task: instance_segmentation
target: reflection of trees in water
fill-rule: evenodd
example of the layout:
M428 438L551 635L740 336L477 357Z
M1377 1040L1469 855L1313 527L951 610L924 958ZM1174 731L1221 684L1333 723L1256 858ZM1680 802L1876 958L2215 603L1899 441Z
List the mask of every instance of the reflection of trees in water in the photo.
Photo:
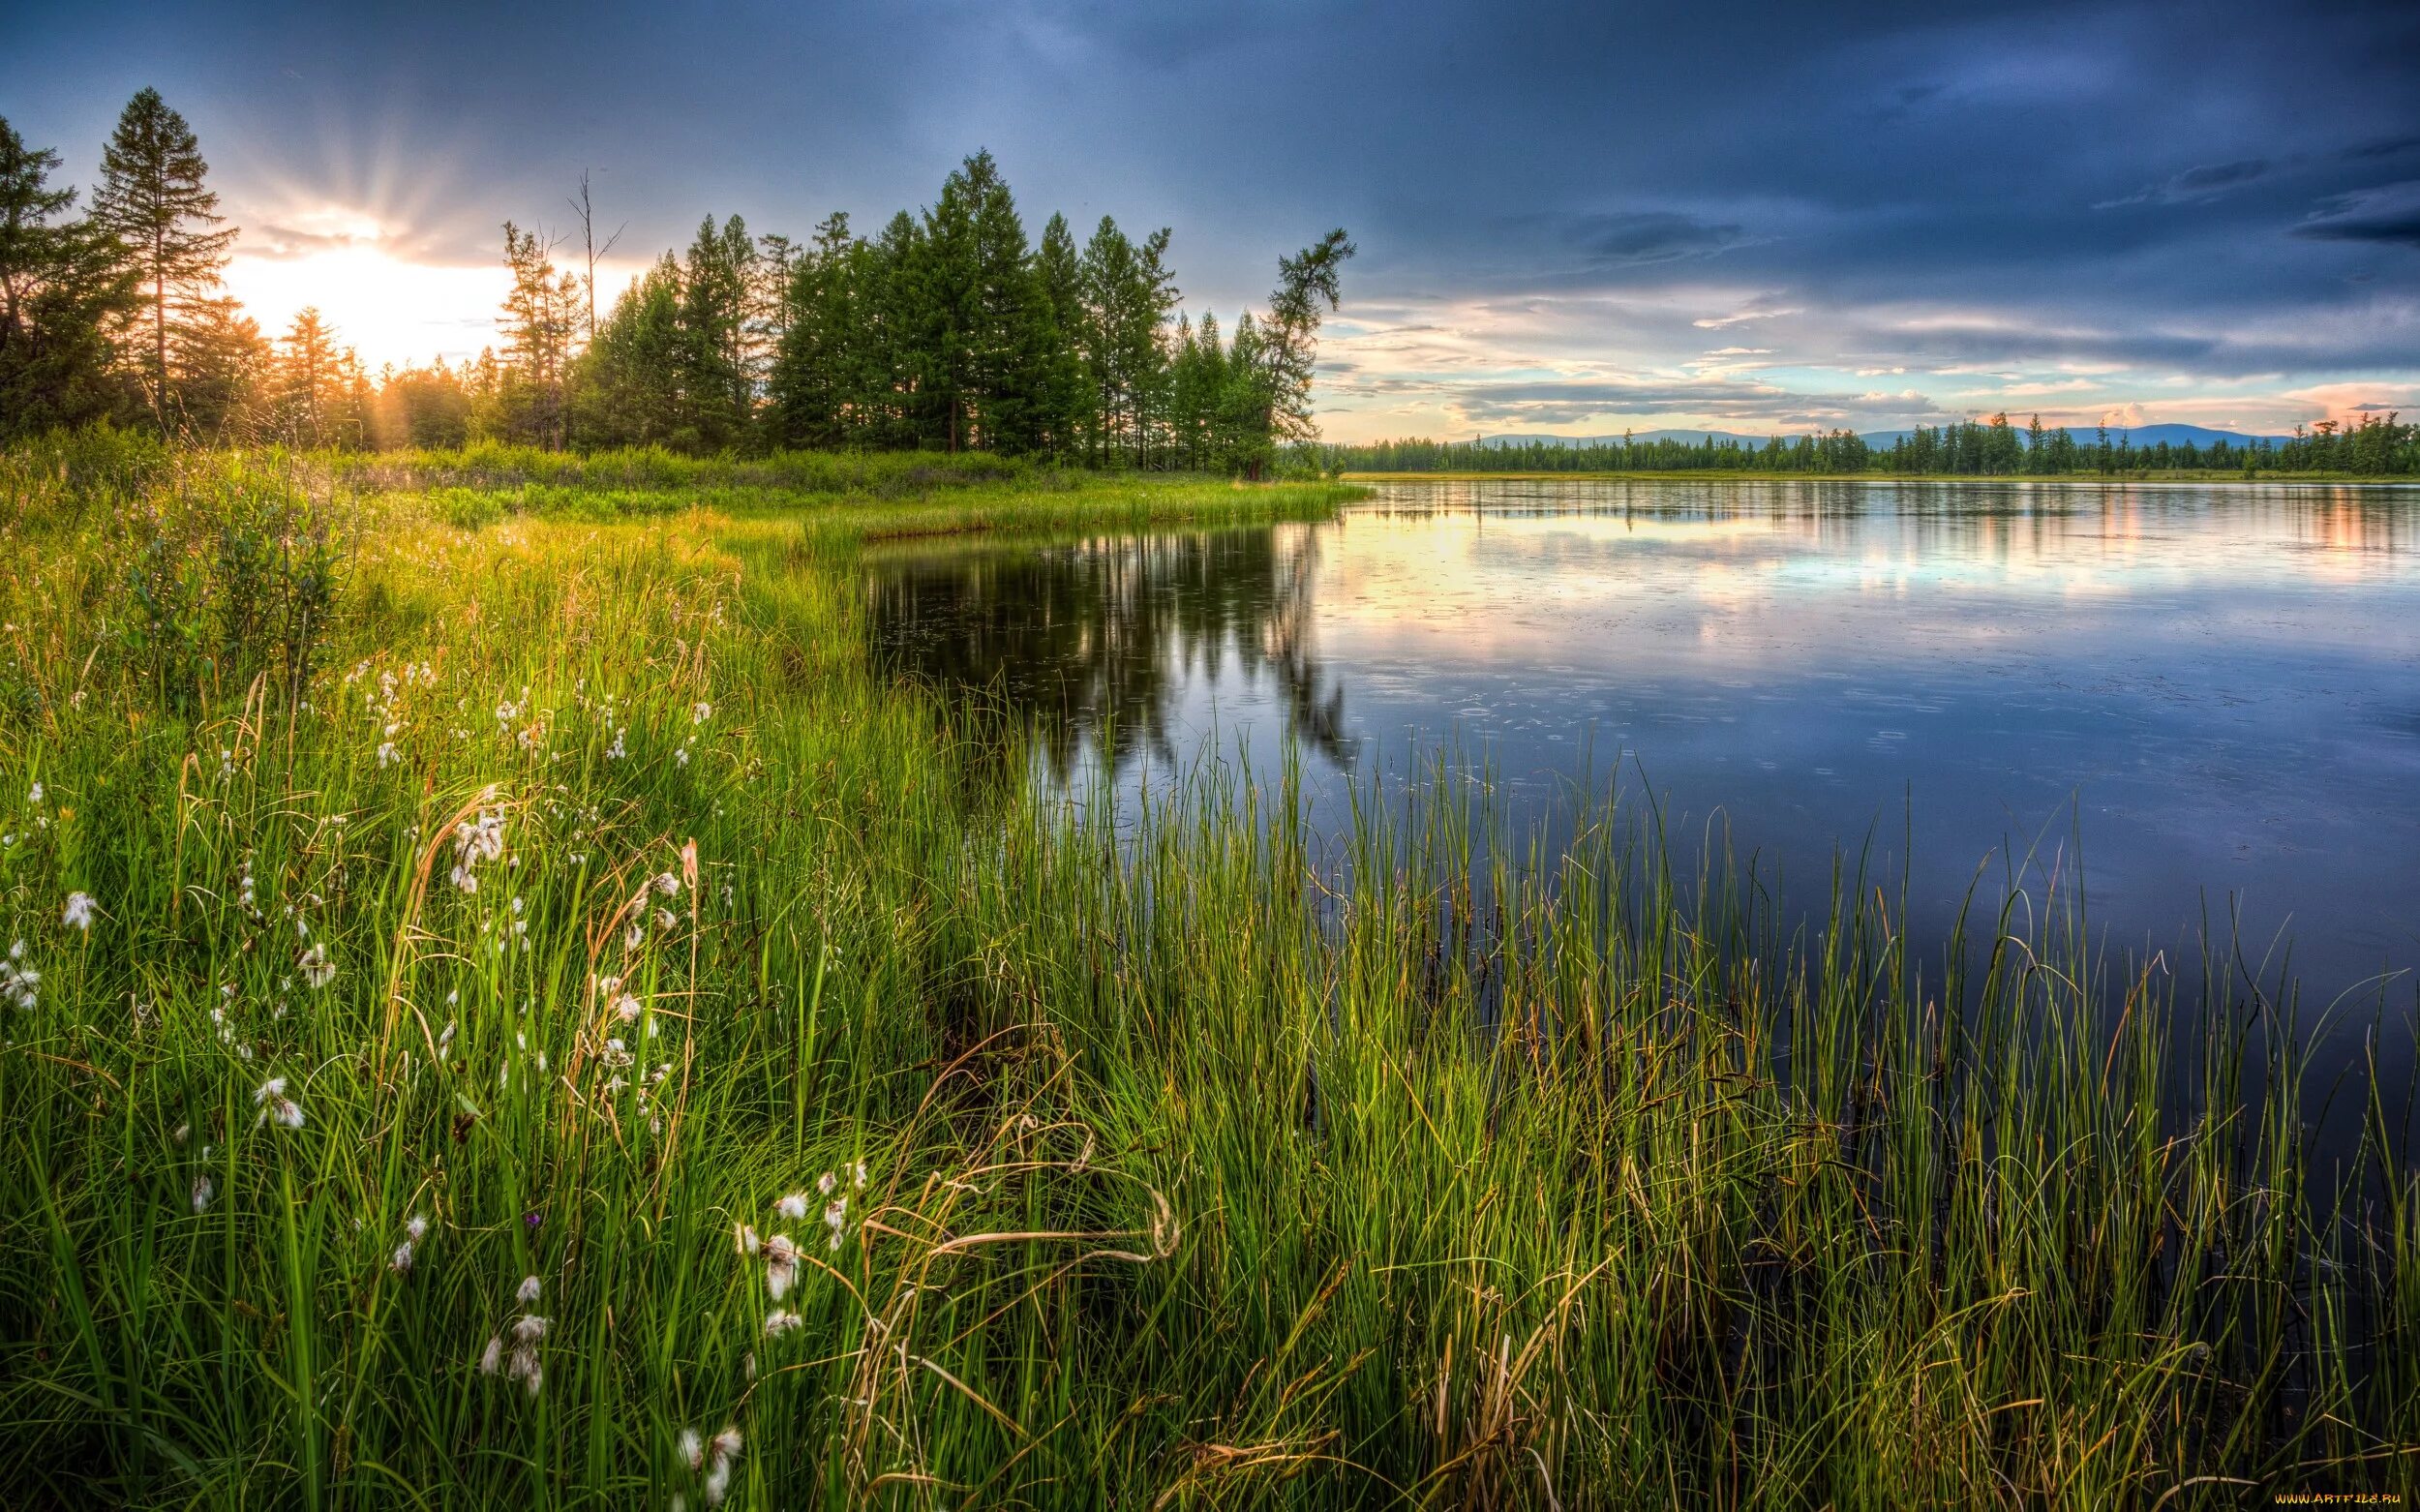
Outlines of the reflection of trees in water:
M1348 759L1341 695L1317 661L1312 631L1313 585L1318 559L1318 535L1308 528L1283 528L1100 539L1042 550L921 553L876 566L869 581L876 656L889 671L926 680L1032 731L1055 777L1065 780L1084 744L1104 745L1118 765L1145 746L1171 762L1178 754L1170 730L1177 693L1189 680L1224 676L1227 657L1246 679L1266 676L1286 710L1289 733L1341 765Z

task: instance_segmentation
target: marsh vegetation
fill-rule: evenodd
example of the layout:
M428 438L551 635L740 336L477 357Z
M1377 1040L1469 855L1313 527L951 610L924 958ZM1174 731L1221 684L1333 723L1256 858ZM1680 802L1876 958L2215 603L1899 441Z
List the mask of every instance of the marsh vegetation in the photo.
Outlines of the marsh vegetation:
M491 449L357 460L180 452L106 436L15 449L0 463L8 657L0 681L8 955L0 1103L0 1499L29 1503L957 1505L2231 1505L2285 1488L2409 1487L2420 1393L2420 1222L2395 1088L2371 1077L2345 1164L2312 1159L2296 1000L2268 990L2177 1002L2166 979L2102 953L2064 892L1964 919L1964 951L1903 928L1901 900L1845 864L1803 929L1739 877L1677 870L1651 815L1579 795L1558 844L1526 848L1467 772L1364 785L1341 848L1311 842L1287 769L1202 768L1114 819L1010 780L1032 726L877 651L868 559L904 536L1048 537L1325 518L1350 491L1070 475L986 456L721 461Z

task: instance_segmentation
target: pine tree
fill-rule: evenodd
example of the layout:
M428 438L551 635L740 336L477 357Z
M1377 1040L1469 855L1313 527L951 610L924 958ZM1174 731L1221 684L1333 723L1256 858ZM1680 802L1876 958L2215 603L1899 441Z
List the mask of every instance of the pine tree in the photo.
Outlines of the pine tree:
M929 439L952 450L975 448L1022 453L1040 444L1037 394L1044 365L1044 352L1051 323L1012 195L989 153L978 151L950 175L934 207L926 212L907 285L923 422Z
M684 403L683 385L692 358L682 317L682 275L677 259L666 253L617 300L592 344L574 363L573 438L584 446L650 445L692 448L700 443L695 419Z
M566 438L567 415L565 381L585 300L578 276L556 270L546 245L509 221L504 224L504 259L511 281L499 324L506 345L507 362L497 376L491 422L505 435L560 448Z
M151 296L151 344L141 371L149 399L165 430L174 408L169 356L172 327L194 317L198 302L217 287L237 232L233 227L219 229L218 196L206 187L207 166L198 151L197 138L181 115L166 106L156 89L144 88L129 102L104 153L102 180L93 199L93 220L117 239Z
M1331 312L1341 304L1341 265L1356 252L1341 227L1296 256L1280 259L1281 276L1262 333L1270 402L1268 432L1277 440L1304 439L1316 435L1309 400L1316 355L1316 337L1322 318L1321 305Z
M337 444L344 432L343 410L347 401L348 378L334 333L315 306L300 310L281 343L272 370L270 403L276 430L292 445L315 448Z
M60 222L76 197L73 188L51 188L48 179L59 161L56 151L30 148L5 119L0 117L0 439L100 419L124 407L127 395L111 361L110 335L136 307L134 278L115 240L89 222Z
M929 434L924 417L931 408L923 392L929 361L923 336L929 322L923 303L923 233L915 217L904 210L896 212L867 252L862 268L865 296L865 342L862 361L854 375L857 390L852 401L867 417L859 432L865 446L884 449L915 448Z
M682 365L688 425L704 449L720 450L736 446L745 438L754 408L755 378L751 370L748 323L756 250L740 217L733 216L719 228L710 216L702 223L681 273L681 318L684 339Z
M1147 464L1154 439L1154 426L1167 370L1163 326L1180 298L1165 261L1171 232L1163 227L1138 245L1124 234L1109 217L1104 217L1086 247L1081 263L1081 286L1085 309L1086 365L1094 379L1097 396L1096 462L1115 459L1135 467Z
M273 354L256 320L241 314L241 306L230 297L189 300L181 322L171 330L170 367L177 376L171 418L176 431L213 444L239 444L258 440L265 426L264 391L272 373Z
M1096 424L1091 398L1097 391L1086 369L1084 353L1089 348L1081 258L1063 214L1052 214L1034 257L1034 281L1046 323L1042 370L1037 376L1035 431L1038 447L1069 459L1082 454Z

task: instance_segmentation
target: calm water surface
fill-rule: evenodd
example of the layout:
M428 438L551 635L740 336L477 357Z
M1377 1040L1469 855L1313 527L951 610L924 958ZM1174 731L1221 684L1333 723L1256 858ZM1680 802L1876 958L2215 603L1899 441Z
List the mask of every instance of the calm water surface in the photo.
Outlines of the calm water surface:
M1690 849L1711 825L1802 905L1821 906L1836 850L1871 844L1878 876L1906 878L1921 922L1945 923L1981 862L1996 900L2012 861L2081 858L2095 930L2123 950L2194 953L2204 922L2236 914L2254 957L2290 936L2293 972L2317 999L2420 961L2420 490L2320 487L1588 482L1400 485L1322 525L1111 537L1043 549L925 548L877 559L870 584L885 654L906 673L983 688L1035 720L1044 737L1032 771L1002 775L1087 794L1133 789L1214 752L1273 771L1289 739L1303 747L1315 825L1342 823L1342 786L1355 775L1406 771L1446 743L1492 763L1515 808L1548 813L1575 780L1654 794ZM2412 1003L2407 976L2387 1000Z

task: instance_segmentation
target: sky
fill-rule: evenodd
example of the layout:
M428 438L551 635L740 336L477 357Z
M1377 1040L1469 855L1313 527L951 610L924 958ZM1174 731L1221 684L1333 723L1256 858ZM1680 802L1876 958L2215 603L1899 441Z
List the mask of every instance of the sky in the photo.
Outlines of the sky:
M1891 429L1997 411L2080 425L2180 421L2266 434L2388 408L2420 414L2420 7L2409 0L2214 0L2200 4L1544 3L1540 0L859 0L850 4L578 5L144 5L0 3L0 112L84 186L125 98L154 85L197 132L227 216L244 228L227 283L271 332L315 303L370 363L470 354L493 338L501 221L564 232L584 171L616 247L601 283L609 291L711 214L802 238L834 207L870 231L897 208L925 206L960 157L988 147L1009 177L1032 233L1056 208L1082 232L1105 213L1134 232L1167 225L1186 308L1222 317L1265 300L1278 257L1342 224L1360 248L1324 341L1316 408L1331 439L1709 428L1756 434Z

